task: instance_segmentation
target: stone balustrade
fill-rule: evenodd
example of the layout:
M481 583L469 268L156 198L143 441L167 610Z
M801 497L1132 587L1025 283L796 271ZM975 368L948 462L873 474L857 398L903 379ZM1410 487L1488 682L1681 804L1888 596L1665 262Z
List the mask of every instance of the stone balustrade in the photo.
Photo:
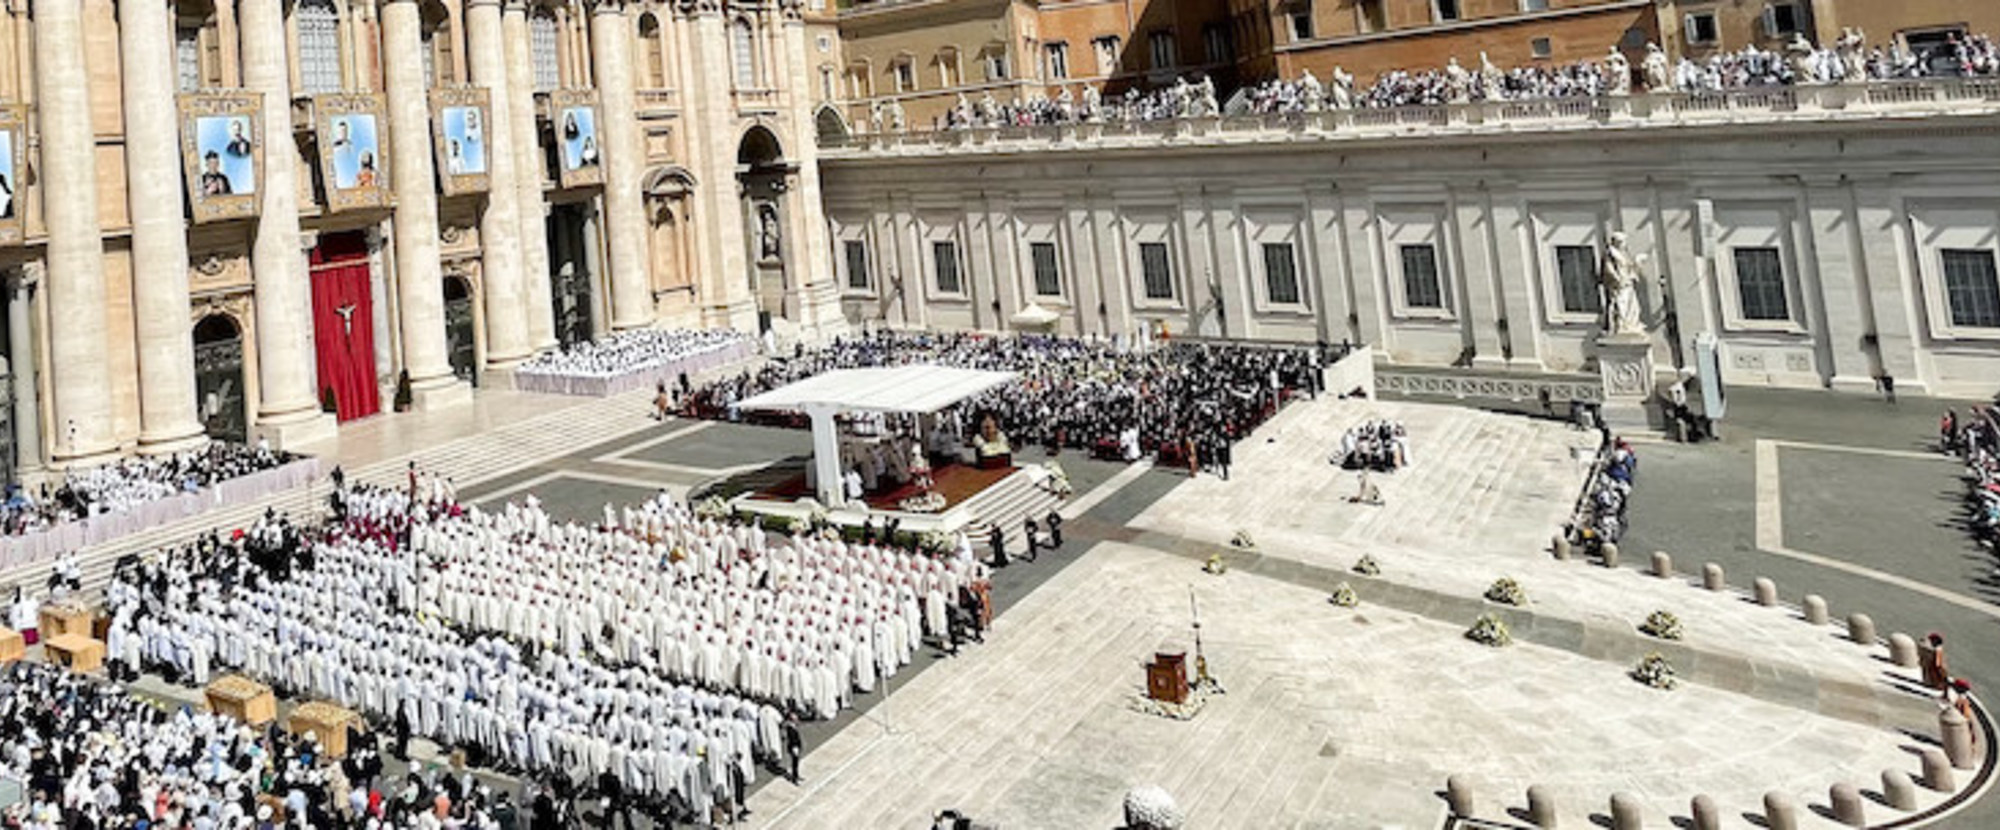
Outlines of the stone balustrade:
M1171 144L1192 146L1378 139L1409 135L1463 135L1589 129L1630 129L1661 126L1683 126L2000 113L2000 78L1980 77L1849 84L1762 87L1716 92L1538 99L1392 108L1232 115L1218 117L864 133L820 138L827 158L1129 148Z

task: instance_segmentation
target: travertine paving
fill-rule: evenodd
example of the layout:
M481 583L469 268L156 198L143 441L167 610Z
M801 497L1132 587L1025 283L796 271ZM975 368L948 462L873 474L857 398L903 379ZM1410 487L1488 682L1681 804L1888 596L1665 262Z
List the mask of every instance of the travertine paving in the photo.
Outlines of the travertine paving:
M753 827L919 827L934 812L951 806L1007 828L1115 827L1120 797L1131 786L1158 783L1176 796L1194 827L1438 827L1444 815L1435 791L1452 772L1474 776L1482 811L1500 819L1533 782L1554 788L1566 826L1585 826L1616 791L1645 798L1650 826L1667 826L1697 792L1717 797L1737 827L1770 788L1789 791L1803 804L1824 804L1827 785L1844 779L1871 786L1884 768L1917 771L1902 734L1696 685L1661 693L1626 679L1626 667L1528 644L1494 650L1463 640L1460 626L1375 606L1335 609L1320 592L1249 574L1203 575L1187 559L1128 545L1102 543L998 620L986 645L928 671L807 757L804 788L774 781L751 799ZM1126 701L1144 690L1141 663L1156 650L1189 649L1189 588L1199 597L1208 659L1230 690L1189 723L1131 712ZM1811 815L1807 826L1832 825Z

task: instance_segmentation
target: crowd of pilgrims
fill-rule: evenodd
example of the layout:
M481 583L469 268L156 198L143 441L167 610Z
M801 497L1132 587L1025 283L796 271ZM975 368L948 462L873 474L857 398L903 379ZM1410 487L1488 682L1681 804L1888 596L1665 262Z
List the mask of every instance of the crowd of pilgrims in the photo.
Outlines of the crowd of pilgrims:
M108 589L107 667L115 677L130 678L143 669L197 687L228 671L268 683L282 695L331 701L362 713L393 737L400 756L413 735L464 751L473 763L523 775L561 792L592 793L612 809L685 822L738 808L761 763L796 776L797 718L829 718L911 662L928 639L953 648L962 625L983 626L987 576L965 540L942 558L812 533L779 536L750 523L704 518L666 496L606 514L598 527L556 522L530 498L491 512L458 504L445 481L412 471L408 488L335 485L332 521L307 529L291 528L272 515L227 542L217 537L120 564ZM185 742L169 735L165 751L186 753Z
M1962 416L1955 410L1948 410L1940 422L1940 446L1943 451L1958 456L1966 465L1968 525L1977 540L1989 553L2000 555L2000 405L1975 405Z
M1339 347L1311 346L1284 348L1174 342L1147 349L1125 348L1109 341L1036 335L998 337L974 333L891 332L886 330L840 339L695 388L683 400L683 412L694 417L737 420L736 402L831 370L922 363L1018 373L1016 380L965 401L945 415L947 433L966 438L989 413L1017 451L1024 446L1087 449L1103 457L1132 459L1158 452L1171 463L1184 463L1197 452L1204 459L1218 454L1215 444L1237 441L1265 420L1292 394L1322 392L1322 366L1338 357ZM758 414L772 423L801 425L795 416Z
M1858 32L1848 31L1831 46L1817 47L1797 41L1782 52L1750 45L1740 50L1719 52L1701 61L1684 58L1673 64L1656 45L1650 45L1637 66L1624 57L1500 69L1482 53L1476 67L1464 67L1453 57L1445 66L1429 69L1399 69L1381 73L1372 84L1356 89L1354 78L1338 67L1324 82L1307 72L1295 79L1275 79L1247 88L1244 97L1247 111L1257 113L1298 113L1335 109L1428 106L1485 101L1519 101L1601 96L1639 90L1661 93L1707 93L1787 85L1961 77L1992 77L2000 74L2000 50L1987 35L1955 36L1938 46L1922 50L1907 49L1899 42L1869 47Z
M1630 444L1624 438L1608 437L1600 454L1598 468L1587 484L1587 489L1570 522L1564 528L1565 538L1587 555L1595 555L1604 543L1616 543L1627 529L1628 501L1634 484L1638 459Z
M166 455L129 457L98 466L67 470L60 485L43 485L38 495L32 495L19 485L8 485L5 502L0 504L0 530L9 535L17 535L92 516L127 512L145 503L182 493L194 492L226 480L274 469L299 458L292 454L271 449L267 444L247 445L212 440L202 447Z
M639 329L625 331L543 352L530 359L520 367L520 371L538 374L584 377L611 377L670 366L689 357L716 351L747 341L748 335L736 331L723 329Z
M1388 472L1409 465L1408 436L1402 423L1385 419L1368 421L1343 432L1336 461L1343 469Z
M988 91L975 103L961 93L955 106L940 116L935 129L954 130L1087 123L1136 123L1219 115L1221 111L1213 79L1203 74L1191 82L1185 75L1173 83L1148 90L1133 88L1106 100L1094 86L1082 85L1080 96L1064 86L1054 99L1036 96L1020 102L999 103ZM887 106L878 103L874 117L876 131L902 131L900 106L890 102Z

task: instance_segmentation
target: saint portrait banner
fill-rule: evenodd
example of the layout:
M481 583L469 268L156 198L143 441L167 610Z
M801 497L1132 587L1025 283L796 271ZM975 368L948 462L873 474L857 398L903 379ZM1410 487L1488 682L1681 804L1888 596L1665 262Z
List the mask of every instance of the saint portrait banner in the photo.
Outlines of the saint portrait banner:
M433 136L440 182L445 196L484 192L489 189L489 145L487 139L491 113L489 91L483 88L457 87L434 90L430 95Z
M252 217L259 213L259 191L266 140L262 128L263 93L237 90L191 93L178 96L186 186L193 221L198 224Z
M386 206L389 202L389 177L391 173L385 151L386 108L384 98L378 94L327 94L313 97L321 170L329 210L336 211Z
M25 231L23 194L20 175L25 166L25 108L18 106L0 106L0 246L20 245L24 241Z
M558 90L550 93L550 105L556 127L555 139L558 153L559 183L565 188L599 184L603 182L601 147L597 126L597 98L595 92L582 90Z

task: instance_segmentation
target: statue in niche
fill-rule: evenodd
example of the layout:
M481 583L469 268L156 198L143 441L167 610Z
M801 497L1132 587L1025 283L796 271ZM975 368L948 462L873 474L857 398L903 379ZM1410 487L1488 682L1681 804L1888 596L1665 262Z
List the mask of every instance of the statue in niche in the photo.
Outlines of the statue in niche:
M758 216L760 251L760 258L766 260L776 260L780 258L781 243L777 211L771 203L761 203L758 208Z
M1627 237L1624 232L1613 232L1609 238L1609 243L1604 254L1600 275L1604 298L1604 334L1613 337L1643 336L1646 332L1641 317L1638 287L1642 279L1641 269L1646 259L1643 255L1635 256L1629 251Z

